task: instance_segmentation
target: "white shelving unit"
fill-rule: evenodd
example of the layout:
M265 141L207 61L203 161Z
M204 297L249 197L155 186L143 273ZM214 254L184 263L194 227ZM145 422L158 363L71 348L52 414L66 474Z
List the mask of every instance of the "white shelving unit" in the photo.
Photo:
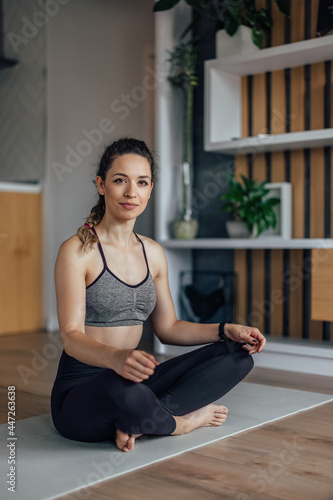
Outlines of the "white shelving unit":
M192 249L280 248L333 248L333 239L299 239L283 240L279 238L239 239L209 239L177 240L170 239L170 222L174 219L176 211L174 170L181 164L181 104L167 79L168 67L166 60L168 56L167 51L173 49L184 26L191 20L191 10L187 5L180 3L171 10L155 14L155 46L156 70L158 85L155 90L156 104L156 149L159 154L160 173L159 180L154 188L155 216L155 239L163 245L168 262L170 290L178 313L179 271L193 269ZM318 62L331 59L333 54L333 35L321 38L260 51L252 55L232 57L206 62L205 93L205 150L234 154L245 154L261 147L266 151L308 147L316 145L316 147L333 144L333 130L329 129L291 134L282 134L267 138L248 138L232 142L231 137L240 137L241 103L240 81L242 75L257 73ZM156 353L173 355L183 353L194 348L162 345L155 337L154 349Z
M199 238L191 240L180 240L170 239L161 242L164 248L169 249L316 249L320 248L325 249L333 249L333 239L313 239L309 238L305 239L297 238L287 240L280 238L260 238L255 239L207 238Z
M241 76L251 75L311 64L333 59L333 35L289 44L266 49L250 54L205 61L205 150L229 154L243 154L320 147L333 146L333 128L327 129L252 137L241 138L241 111L242 107L241 84Z

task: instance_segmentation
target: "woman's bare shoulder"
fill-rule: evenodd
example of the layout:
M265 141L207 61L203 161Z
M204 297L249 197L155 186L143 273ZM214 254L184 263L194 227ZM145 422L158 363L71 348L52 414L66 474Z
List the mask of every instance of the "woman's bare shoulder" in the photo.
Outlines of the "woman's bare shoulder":
M158 276L164 275L167 271L167 262L163 247L159 243L152 239L144 236L139 236L143 243L145 247L149 263L149 266L152 273L154 280Z
M80 239L78 235L73 235L63 242L60 246L58 253L58 258L73 260L77 259L82 262L88 260L90 252L83 251L83 244Z
M151 238L144 236L138 235L139 237L142 241L144 245L147 252L149 252L154 258L154 256L158 258L163 257L165 256L163 248L160 244Z

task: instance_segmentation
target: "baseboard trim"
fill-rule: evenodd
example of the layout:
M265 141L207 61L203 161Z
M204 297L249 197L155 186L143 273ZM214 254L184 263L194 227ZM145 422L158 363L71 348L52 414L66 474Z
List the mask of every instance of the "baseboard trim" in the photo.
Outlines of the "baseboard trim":
M295 340L271 340L269 338L265 348L261 353L254 356L255 366L273 369L333 377L333 345L327 344L323 346L318 343L311 343L307 341ZM154 343L154 351L158 354L168 355L173 356L182 354L193 350L198 347L162 345L155 336Z

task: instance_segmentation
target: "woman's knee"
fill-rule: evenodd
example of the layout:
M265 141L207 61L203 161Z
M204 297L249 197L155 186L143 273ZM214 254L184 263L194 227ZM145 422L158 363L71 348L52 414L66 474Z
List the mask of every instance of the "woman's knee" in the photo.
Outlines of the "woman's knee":
M253 357L241 346L244 344L235 344L233 351L229 353L229 355L226 362L229 370L234 373L236 373L243 378L251 371L254 365Z
M243 366L246 373L247 374L251 371L254 365L254 362L253 357L251 354L247 354L243 359Z
M149 388L143 384L134 382L129 384L120 391L117 396L117 402L122 409L131 410L137 410L143 407L145 407L150 403L152 394Z

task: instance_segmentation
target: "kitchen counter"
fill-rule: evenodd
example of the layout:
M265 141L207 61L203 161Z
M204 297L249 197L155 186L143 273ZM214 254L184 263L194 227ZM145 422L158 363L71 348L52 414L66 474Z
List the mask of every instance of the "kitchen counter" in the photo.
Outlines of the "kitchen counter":
M28 193L41 193L42 189L42 188L41 184L16 182L0 182L0 192L7 192Z

